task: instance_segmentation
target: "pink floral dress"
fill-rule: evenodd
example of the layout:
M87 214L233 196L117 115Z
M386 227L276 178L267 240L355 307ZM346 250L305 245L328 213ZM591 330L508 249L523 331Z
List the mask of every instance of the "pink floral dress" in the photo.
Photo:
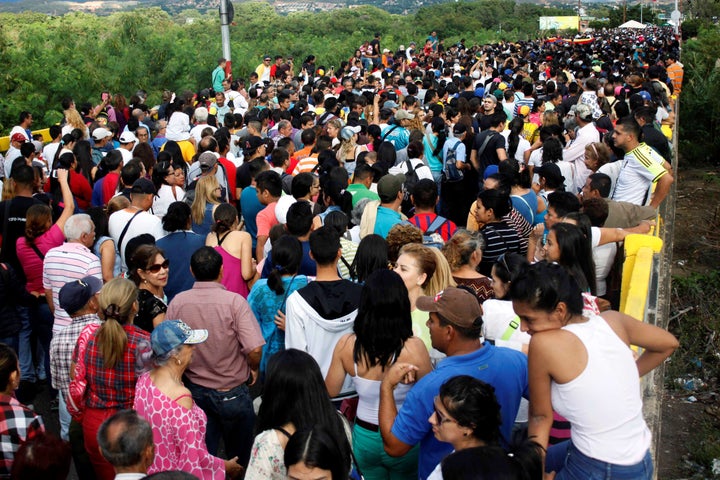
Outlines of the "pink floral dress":
M205 441L207 418L202 409L195 404L188 410L176 402L181 398L172 399L159 390L152 382L149 373L145 373L137 381L133 408L151 424L156 451L154 462L148 470L148 474L170 470L180 470L195 475L201 480L225 480L225 467L222 459L209 454Z

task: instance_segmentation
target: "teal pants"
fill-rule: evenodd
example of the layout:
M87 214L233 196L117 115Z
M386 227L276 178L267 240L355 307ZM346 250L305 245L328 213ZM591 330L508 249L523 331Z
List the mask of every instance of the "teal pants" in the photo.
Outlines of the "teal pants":
M391 457L384 451L381 433L371 431L354 424L353 431L353 450L363 476L365 480L414 480L418 478L418 458L419 446L415 446L406 454L401 457Z

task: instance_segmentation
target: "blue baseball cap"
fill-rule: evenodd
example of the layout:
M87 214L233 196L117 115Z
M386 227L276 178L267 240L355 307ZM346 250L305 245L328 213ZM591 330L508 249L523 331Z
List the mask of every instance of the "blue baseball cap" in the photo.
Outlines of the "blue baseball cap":
M166 354L172 350L184 344L189 345L199 344L205 342L208 337L208 330L204 329L192 329L185 323L181 320L167 320L160 323L152 332L151 337L152 350L158 356Z
M61 308L71 315L83 308L93 296L102 289L103 281L93 276L86 276L81 279L68 282L60 289L58 296L59 304Z

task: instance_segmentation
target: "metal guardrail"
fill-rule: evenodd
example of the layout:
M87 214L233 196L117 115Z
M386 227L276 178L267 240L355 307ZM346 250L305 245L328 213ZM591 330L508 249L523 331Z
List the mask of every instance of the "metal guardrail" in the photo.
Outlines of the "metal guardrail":
M623 291L626 295L624 304L621 296L621 310L639 320L667 329L670 312L673 243L678 179L677 172L678 168L679 98L675 104L676 118L673 133L673 148L672 167L675 180L665 200L659 208L657 225L651 235L638 235L644 239L633 240L629 235L626 241L632 249L627 250L632 256L632 265L628 265L628 282L626 290L625 264L623 275ZM662 421L662 405L665 369L663 364L644 377L642 381L644 415L652 433L651 449L655 463L655 479L658 471Z
M33 135L41 134L43 137L43 142L47 143L52 141L49 131L49 127L44 129L31 131ZM0 138L0 152L5 152L9 149L10 145L10 136L4 136Z

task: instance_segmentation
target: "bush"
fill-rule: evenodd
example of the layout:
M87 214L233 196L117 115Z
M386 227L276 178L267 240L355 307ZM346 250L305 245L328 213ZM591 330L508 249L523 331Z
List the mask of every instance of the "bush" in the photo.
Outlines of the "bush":
M683 89L680 99L680 144L679 153L691 164L718 164L716 152L720 151L720 102L715 101L720 95L720 68L717 62L717 46L720 42L720 31L715 27L701 29L696 39L689 40L685 45L681 61L684 66L684 80Z

